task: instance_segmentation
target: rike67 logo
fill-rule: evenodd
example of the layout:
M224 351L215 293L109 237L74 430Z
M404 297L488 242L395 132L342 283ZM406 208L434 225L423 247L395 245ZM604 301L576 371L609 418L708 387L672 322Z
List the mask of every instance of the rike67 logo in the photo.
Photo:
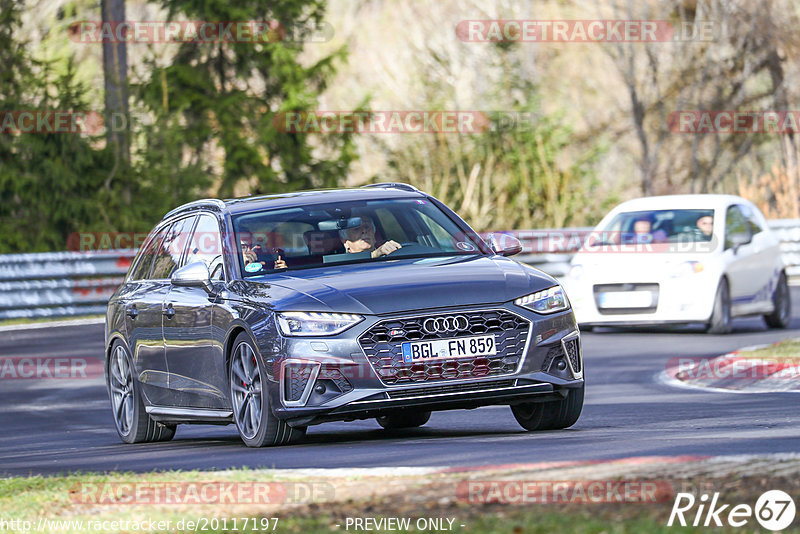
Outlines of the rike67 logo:
M697 499L692 493L677 493L675 501L667 525L718 527L727 526L738 527L747 526L753 517L765 529L776 532L786 529L795 519L796 509L794 501L791 496L780 490L771 490L762 494L757 500L754 507L747 504L738 504L734 506L720 502L718 491L711 496L704 494Z

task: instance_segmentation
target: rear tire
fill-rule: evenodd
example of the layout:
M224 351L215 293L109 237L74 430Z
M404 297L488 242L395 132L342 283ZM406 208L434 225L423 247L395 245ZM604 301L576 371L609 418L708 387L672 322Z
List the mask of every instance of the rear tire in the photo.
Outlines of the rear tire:
M130 443L169 441L174 437L176 426L163 424L152 419L146 411L140 385L136 379L131 357L124 345L117 340L112 347L108 363L107 384L115 425L118 433L123 442Z
M431 411L412 412L400 412L378 417L376 419L379 425L386 429L398 429L419 427L425 425L429 420L431 415Z
M779 329L783 329L788 328L791 320L791 298L787 279L785 273L781 272L775 291L772 298L774 307L774 311L770 314L764 316L765 322L770 328Z
M571 426L577 422L582 411L585 388L582 384L579 388L569 389L566 398L556 401L525 403L511 406L512 413L519 424L526 430L530 431L563 429Z
M249 336L242 331L235 339L229 363L229 379L233 418L242 441L249 447L256 447L285 445L300 441L305 435L306 427L291 427L286 422L275 417L270 406L267 375L266 369L262 360Z
M707 329L707 333L719 335L731 333L732 329L731 307L729 287L728 282L726 278L721 278L715 298L713 311Z

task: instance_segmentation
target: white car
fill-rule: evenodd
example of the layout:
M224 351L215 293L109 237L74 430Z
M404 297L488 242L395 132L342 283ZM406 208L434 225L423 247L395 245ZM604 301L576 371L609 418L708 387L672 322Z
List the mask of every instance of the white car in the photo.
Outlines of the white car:
M770 328L787 328L791 315L790 294L776 236L770 231L762 214L752 203L740 197L727 195L673 195L637 199L621 203L601 221L572 260L570 270L564 283L578 323L587 330L595 326L653 325L703 323L709 333L730 333L732 316L763 315Z

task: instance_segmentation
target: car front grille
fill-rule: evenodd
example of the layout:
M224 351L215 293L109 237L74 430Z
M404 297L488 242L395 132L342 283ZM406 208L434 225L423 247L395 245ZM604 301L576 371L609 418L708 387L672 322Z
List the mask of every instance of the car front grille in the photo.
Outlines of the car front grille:
M582 367L582 362L580 356L579 338L575 337L559 343L553 344L549 349L541 365L541 370L545 372L551 372L551 368L555 359L566 356L569 360L570 365L576 374L581 373Z
M581 373L581 361L579 353L579 343L578 338L574 338L568 340L564 342L564 346L566 350L567 356L571 365L573 369L576 373Z
M503 310L456 312L381 321L359 337L359 342L371 365L385 385L393 385L506 375L515 372L524 355L524 351L531 326L529 321L513 313ZM495 356L478 356L473 358L447 359L415 363L405 363L402 356L402 342L442 339L453 339L494 333L497 352ZM423 328L423 323L429 318L449 318L457 316L466 317L468 323L465 329L455 332L428 333Z
M350 383L342 374L339 370L335 368L323 367L320 371L318 378L318 380L328 379L332 381L342 393L346 393L352 390L354 388Z
M541 370L545 372L549 372L554 360L559 357L563 355L563 350L561 345L562 344L558 343L551 346L548 351L542 363Z
M295 364L286 365L284 372L287 373L284 380L285 394L286 401L296 401L300 400L306 387L311 375L311 367L304 364L295 365Z

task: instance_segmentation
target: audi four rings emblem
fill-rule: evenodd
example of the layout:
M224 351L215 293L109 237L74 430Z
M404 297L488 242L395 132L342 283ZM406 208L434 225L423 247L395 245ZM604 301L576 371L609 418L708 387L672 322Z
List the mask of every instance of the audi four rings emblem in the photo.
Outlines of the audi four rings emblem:
M428 318L423 323L423 328L426 332L431 334L452 332L466 330L469 326L469 322L467 318L461 314L456 316Z

